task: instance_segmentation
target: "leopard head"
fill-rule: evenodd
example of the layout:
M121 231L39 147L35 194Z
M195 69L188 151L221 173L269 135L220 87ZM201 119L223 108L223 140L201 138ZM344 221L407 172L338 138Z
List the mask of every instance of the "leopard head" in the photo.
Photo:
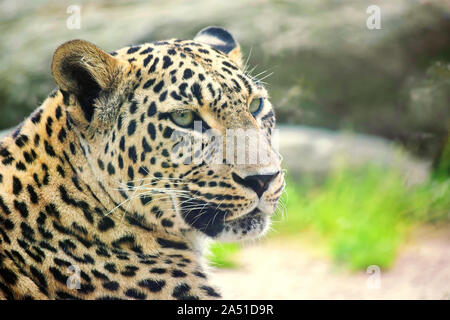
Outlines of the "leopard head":
M67 108L67 114L78 135L90 169L89 175L98 180L115 203L127 209L127 222L151 226L153 230L175 234L196 233L220 240L230 241L258 237L268 229L271 216L276 208L284 186L280 157L273 143L275 119L273 108L264 85L246 73L239 44L229 32L219 27L209 27L200 31L193 40L169 40L128 47L109 53L86 41L76 40L65 43L56 50L52 64L52 71Z

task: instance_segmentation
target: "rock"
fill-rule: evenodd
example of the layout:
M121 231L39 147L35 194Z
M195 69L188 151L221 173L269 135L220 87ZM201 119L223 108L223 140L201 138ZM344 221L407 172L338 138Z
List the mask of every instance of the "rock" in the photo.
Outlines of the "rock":
M279 126L279 150L283 157L284 167L288 170L288 175L296 179L306 174L311 174L317 176L324 176L337 166L356 167L368 164L374 164L398 170L405 178L409 184L416 184L425 181L429 175L431 163L427 161L416 159L397 145L387 140L372 136L339 132L323 129L299 126Z

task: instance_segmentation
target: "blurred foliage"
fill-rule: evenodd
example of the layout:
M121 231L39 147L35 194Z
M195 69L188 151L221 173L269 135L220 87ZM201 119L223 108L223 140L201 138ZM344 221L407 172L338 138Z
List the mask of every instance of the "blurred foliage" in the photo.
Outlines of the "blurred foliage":
M392 266L398 248L403 242L408 231L416 225L422 223L450 223L450 179L433 179L422 185L411 187L405 185L401 176L392 170L371 166L366 168L338 170L330 176L324 185L313 187L307 182L301 185L289 181L287 188L288 197L287 206L287 217L274 225L273 236L297 235L309 231L317 234L324 239L330 253L335 261L344 263L353 269L364 269L373 264L385 268Z
M210 261L212 266L219 268L228 269L234 269L239 267L236 257L236 253L240 252L240 245L236 243L220 243L214 242L210 247L210 251L206 258Z
M196 0L187 2L179 0L155 1L136 0L131 2L101 0L96 2L80 0L82 24L80 31L66 29L67 8L73 1L45 1L7 0L0 2L0 104L1 112L0 129L16 125L37 106L55 86L50 73L50 62L54 49L62 42L76 38L86 39L109 51L129 44L175 37L188 39L206 25L219 25L228 28L240 42L244 52L249 58L250 69L256 67L251 73L266 82L277 110L279 121L335 129L346 129L383 136L401 142L419 155L434 157L445 132L445 119L450 118L448 103L450 96L449 72L450 52L449 40L450 26L448 1L433 0L423 1L400 0L380 2L382 30L370 30L366 29L367 3L359 0L338 1L334 0L245 0L212 1Z
M433 176L437 179L443 179L441 180L450 179L450 133L448 136L443 139L441 150L438 157L435 159Z

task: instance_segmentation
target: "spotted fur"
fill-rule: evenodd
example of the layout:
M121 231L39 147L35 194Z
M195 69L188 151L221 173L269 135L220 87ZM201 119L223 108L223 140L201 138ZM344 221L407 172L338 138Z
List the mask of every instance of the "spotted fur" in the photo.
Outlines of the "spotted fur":
M194 40L168 40L123 48L109 54L86 41L76 40L65 43L56 50L52 65L52 72L58 86L36 111L0 143L0 298L7 299L212 299L220 297L219 291L210 284L203 259L204 238L232 241L261 236L267 229L283 188L279 157L269 144L275 122L273 110L264 87L243 71L239 45L229 33L222 28L210 27L201 31ZM174 162L171 156L179 150L180 142L172 138L174 131L188 132L191 128L181 128L172 121L171 116L176 110L191 110L209 127L224 133L226 129L255 129L265 137L264 143L272 158L269 164L236 165L225 161L219 164L189 163L188 154L178 154L181 161ZM249 112L248 104L254 99L261 99L265 105L256 117Z

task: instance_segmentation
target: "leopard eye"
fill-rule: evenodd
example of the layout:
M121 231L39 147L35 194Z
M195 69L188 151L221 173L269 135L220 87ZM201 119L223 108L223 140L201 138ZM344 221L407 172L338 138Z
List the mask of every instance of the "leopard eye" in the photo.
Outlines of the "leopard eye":
M194 113L191 111L185 110L187 111L177 111L172 113L171 116L173 122L178 125L182 127L188 127L193 123L194 119Z
M256 99L252 100L252 101L249 106L249 111L253 114L251 115L256 116L261 110L263 106L263 98L258 98L260 99Z

